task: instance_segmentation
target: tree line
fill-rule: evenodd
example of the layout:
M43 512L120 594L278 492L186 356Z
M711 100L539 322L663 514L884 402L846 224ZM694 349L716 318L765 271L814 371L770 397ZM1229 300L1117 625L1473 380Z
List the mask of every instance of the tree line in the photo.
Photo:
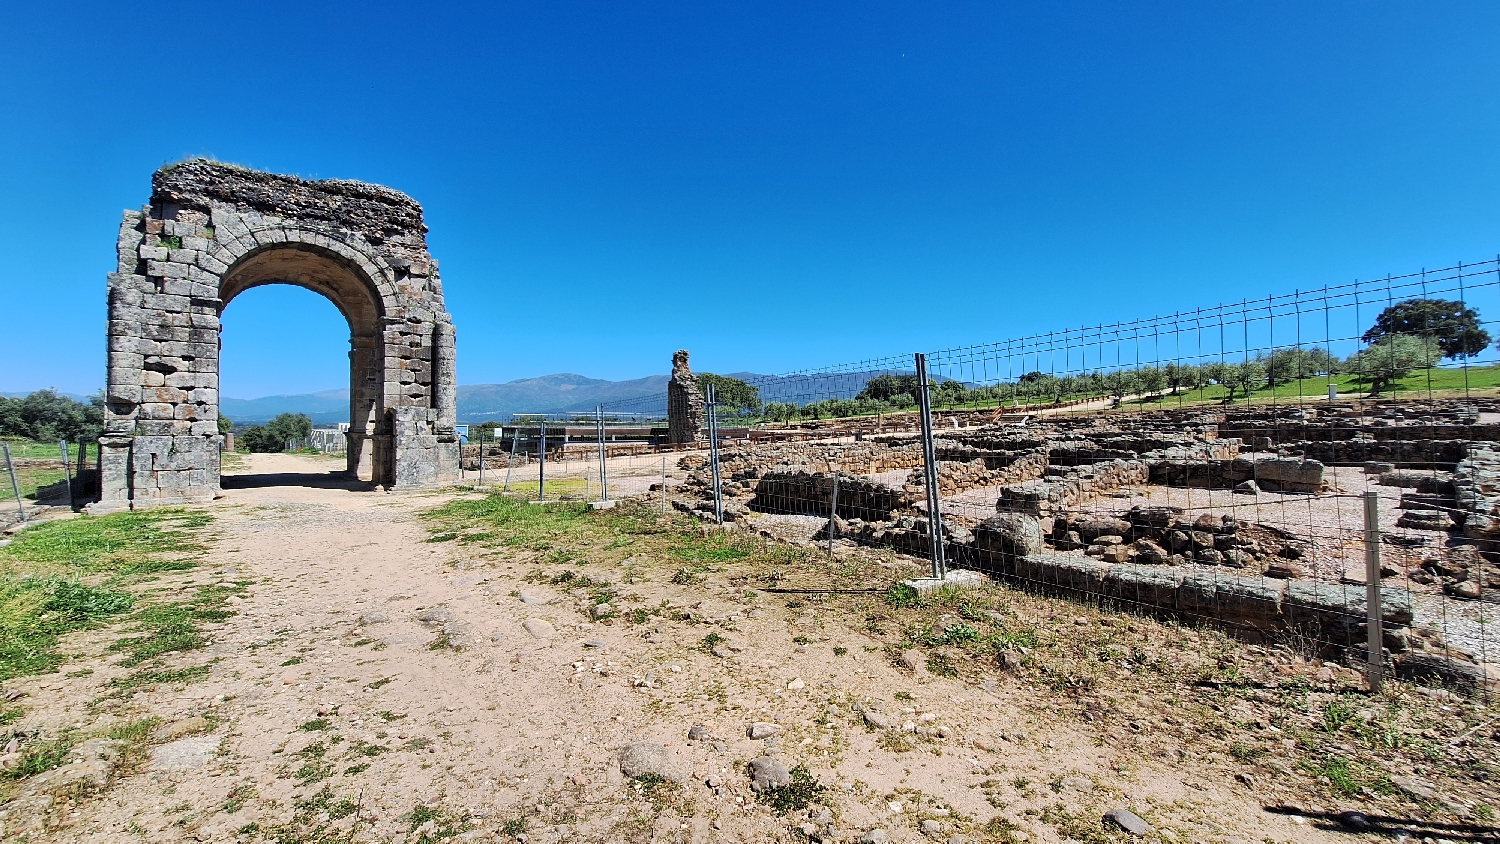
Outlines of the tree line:
M1361 339L1366 346L1342 360L1320 347L1291 347L1260 354L1251 360L1187 364L1173 363L1059 376L1039 371L1028 372L1014 382L972 387L954 379L933 384L932 404L936 407L1017 404L1058 404L1069 401L1111 398L1119 403L1133 396L1150 400L1217 386L1223 388L1226 402L1308 378L1347 374L1377 395L1416 370L1430 368L1444 358L1465 359L1488 349L1492 336L1481 326L1477 311L1455 300L1411 299L1385 308ZM917 377L909 374L886 374L870 379L854 399L833 398L809 403L766 403L761 414L767 421L813 420L909 410L917 406Z

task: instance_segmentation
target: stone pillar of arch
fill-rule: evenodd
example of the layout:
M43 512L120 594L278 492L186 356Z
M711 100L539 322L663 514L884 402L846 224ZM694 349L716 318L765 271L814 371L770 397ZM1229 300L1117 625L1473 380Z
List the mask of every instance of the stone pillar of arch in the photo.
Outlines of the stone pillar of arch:
M445 308L437 264L427 251L421 205L400 192L377 185L341 180L309 181L198 159L163 168L154 174L151 204L124 214L117 243L118 269L108 277L108 354L105 433L101 438L101 499L94 509L105 510L209 501L219 492L221 438L218 431L220 316L234 298L250 288L270 284L293 284L318 292L333 302L348 322L350 333L350 422L347 470L390 489L446 483L458 477L459 445L455 430L455 333Z

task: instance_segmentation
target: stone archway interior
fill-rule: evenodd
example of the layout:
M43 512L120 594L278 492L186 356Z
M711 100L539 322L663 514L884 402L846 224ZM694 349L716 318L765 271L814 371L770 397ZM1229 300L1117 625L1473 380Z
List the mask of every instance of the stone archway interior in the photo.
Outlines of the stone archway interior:
M221 439L217 431L220 316L228 302L247 289L268 284L295 284L325 295L348 320L351 337L349 471L390 489L447 483L458 475L459 446L454 430L455 340L451 318L445 310L437 265L427 253L420 205L403 194L385 187L350 181L308 181L196 159L156 172L151 203L139 212L125 212L118 241L119 270L109 276L109 352L105 434L101 439L101 510L206 501L218 493Z

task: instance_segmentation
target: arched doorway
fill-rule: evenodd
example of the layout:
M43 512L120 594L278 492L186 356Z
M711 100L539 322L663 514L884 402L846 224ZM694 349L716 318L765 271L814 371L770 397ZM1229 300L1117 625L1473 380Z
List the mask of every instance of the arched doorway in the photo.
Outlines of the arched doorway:
M109 355L105 434L101 439L101 510L201 501L219 492L218 378L220 317L228 303L246 290L268 284L294 284L325 295L348 320L351 336L348 471L389 489L446 483L458 474L459 445L454 430L454 331L444 305L436 264L427 252L420 206L401 192L349 180L312 182L195 159L154 174L152 203L141 211L125 213L118 243L119 271L109 276Z

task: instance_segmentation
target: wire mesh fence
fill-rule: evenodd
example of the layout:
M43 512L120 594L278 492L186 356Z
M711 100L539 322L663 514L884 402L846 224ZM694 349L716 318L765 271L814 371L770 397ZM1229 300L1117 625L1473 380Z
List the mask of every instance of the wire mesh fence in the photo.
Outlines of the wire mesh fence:
M539 482L545 455L550 479L581 481L585 497L637 496L788 541L826 545L830 554L869 546L925 559L940 584L958 569L977 570L1020 586L1221 627L1339 671L1361 670L1374 686L1392 675L1489 695L1500 680L1500 629L1494 621L1500 589L1500 372L1483 308L1500 314L1500 262L1489 261L1105 325L1068 329L1006 341L752 378L739 385L706 375L704 391L683 366L665 392L600 407L590 424L503 428L490 445L469 446L494 483Z

